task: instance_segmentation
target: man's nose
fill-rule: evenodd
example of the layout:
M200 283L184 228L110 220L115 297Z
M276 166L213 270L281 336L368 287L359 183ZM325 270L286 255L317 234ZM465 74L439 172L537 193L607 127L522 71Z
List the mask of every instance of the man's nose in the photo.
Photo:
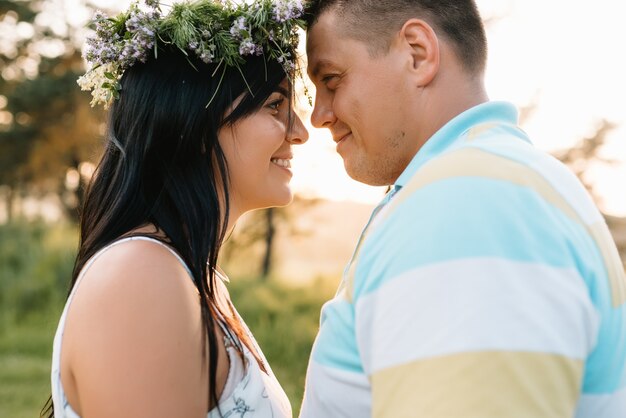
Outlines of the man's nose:
M336 122L336 117L332 109L332 104L330 100L317 93L316 96L313 111L311 115L311 123L314 127L319 128L329 128Z

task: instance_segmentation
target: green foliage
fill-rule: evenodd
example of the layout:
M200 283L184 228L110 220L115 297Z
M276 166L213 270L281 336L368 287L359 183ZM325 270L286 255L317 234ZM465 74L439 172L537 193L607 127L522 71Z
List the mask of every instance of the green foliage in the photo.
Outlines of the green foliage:
M53 337L63 306L77 244L77 229L69 226L19 223L0 227L0 417L22 418L37 416L50 393L50 366ZM320 280L305 287L295 287L271 280L261 282L258 278L234 279L228 286L232 300L254 335L291 401L296 417L302 400L305 373L312 343L318 328L319 311L324 301L331 297L335 284Z
M39 416L39 412L50 394L50 374L52 339L58 319L58 311L53 314L32 316L29 320L22 323L18 326L14 325L0 332L0 387L0 417L23 418L31 418Z
M71 274L73 259L76 249L76 241L77 233L75 228L61 225L52 227L37 223L33 224L17 223L0 226L0 305L2 309L0 319L0 331L22 323L34 314L49 313L57 313L58 308L65 298L67 284Z
M13 123L9 129L0 132L0 183L14 186L20 181L29 184L44 184L52 179L55 186L63 183L67 169L76 167L82 161L92 159L99 137L97 132L100 115L87 107L87 96L78 94L75 82L78 73L68 71L60 75L45 73L32 80L28 79L22 81L6 94L8 101L7 111L26 120L21 123Z
M255 337L291 401L295 416L302 401L305 374L312 343L318 330L320 309L322 304L332 296L335 287L329 282L319 281L303 287L292 287L280 282L237 279L232 281L228 286L234 304Z
M50 391L50 360L53 334L65 299L67 284L70 278L77 241L77 228L65 225L50 226L40 223L15 223L0 226L0 383L0 417L20 418L37 416Z
M222 2L213 0L197 0L192 2L179 2L172 4L170 12L166 16L161 16L161 7L158 1L146 1L145 5L152 10L145 12L141 9L138 1L133 2L128 10L112 18L98 12L93 21L95 35L88 38L84 56L92 68L77 80L82 89L92 91L92 106L101 103L106 109L119 91L119 84L110 82L105 75L110 73L116 81L122 78L124 71L138 62L145 62L152 49L157 57L160 45L174 45L186 55L193 54L206 63L216 63L218 68L234 67L243 75L241 66L245 64L247 55L261 55L281 63L287 75L294 75L296 69L295 54L299 37L298 28L303 26L301 1L275 3L271 0L257 0L253 3ZM217 73L217 67L211 76Z

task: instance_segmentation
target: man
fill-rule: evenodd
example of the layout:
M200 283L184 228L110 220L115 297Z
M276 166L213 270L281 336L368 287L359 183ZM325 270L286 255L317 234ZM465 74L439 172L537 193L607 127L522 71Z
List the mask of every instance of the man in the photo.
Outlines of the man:
M336 297L323 307L320 328L309 365L302 417L549 418L626 418L626 283L623 267L604 220L576 178L556 160L535 149L517 123L517 111L509 103L489 102L483 82L486 58L485 32L473 0L316 0L308 4L308 72L317 89L312 125L330 129L349 176L370 185L392 185L391 190L374 212L359 241Z

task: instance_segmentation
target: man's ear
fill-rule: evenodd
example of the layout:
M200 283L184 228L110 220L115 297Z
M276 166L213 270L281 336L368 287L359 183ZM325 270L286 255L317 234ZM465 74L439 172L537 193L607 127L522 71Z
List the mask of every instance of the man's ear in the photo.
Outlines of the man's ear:
M420 19L409 19L403 25L398 35L400 43L410 55L409 67L408 70L415 76L415 80L418 87L423 87L429 84L433 79L439 70L440 62L440 47L438 38L432 27L427 23Z

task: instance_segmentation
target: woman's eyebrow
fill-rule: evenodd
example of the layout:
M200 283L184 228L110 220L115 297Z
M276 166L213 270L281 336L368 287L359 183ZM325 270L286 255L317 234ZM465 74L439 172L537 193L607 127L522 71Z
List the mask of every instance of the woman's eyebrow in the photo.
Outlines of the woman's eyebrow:
M276 92L281 94L286 97L284 98L289 98L289 91L286 89L280 86L277 86L274 90L273 92Z

